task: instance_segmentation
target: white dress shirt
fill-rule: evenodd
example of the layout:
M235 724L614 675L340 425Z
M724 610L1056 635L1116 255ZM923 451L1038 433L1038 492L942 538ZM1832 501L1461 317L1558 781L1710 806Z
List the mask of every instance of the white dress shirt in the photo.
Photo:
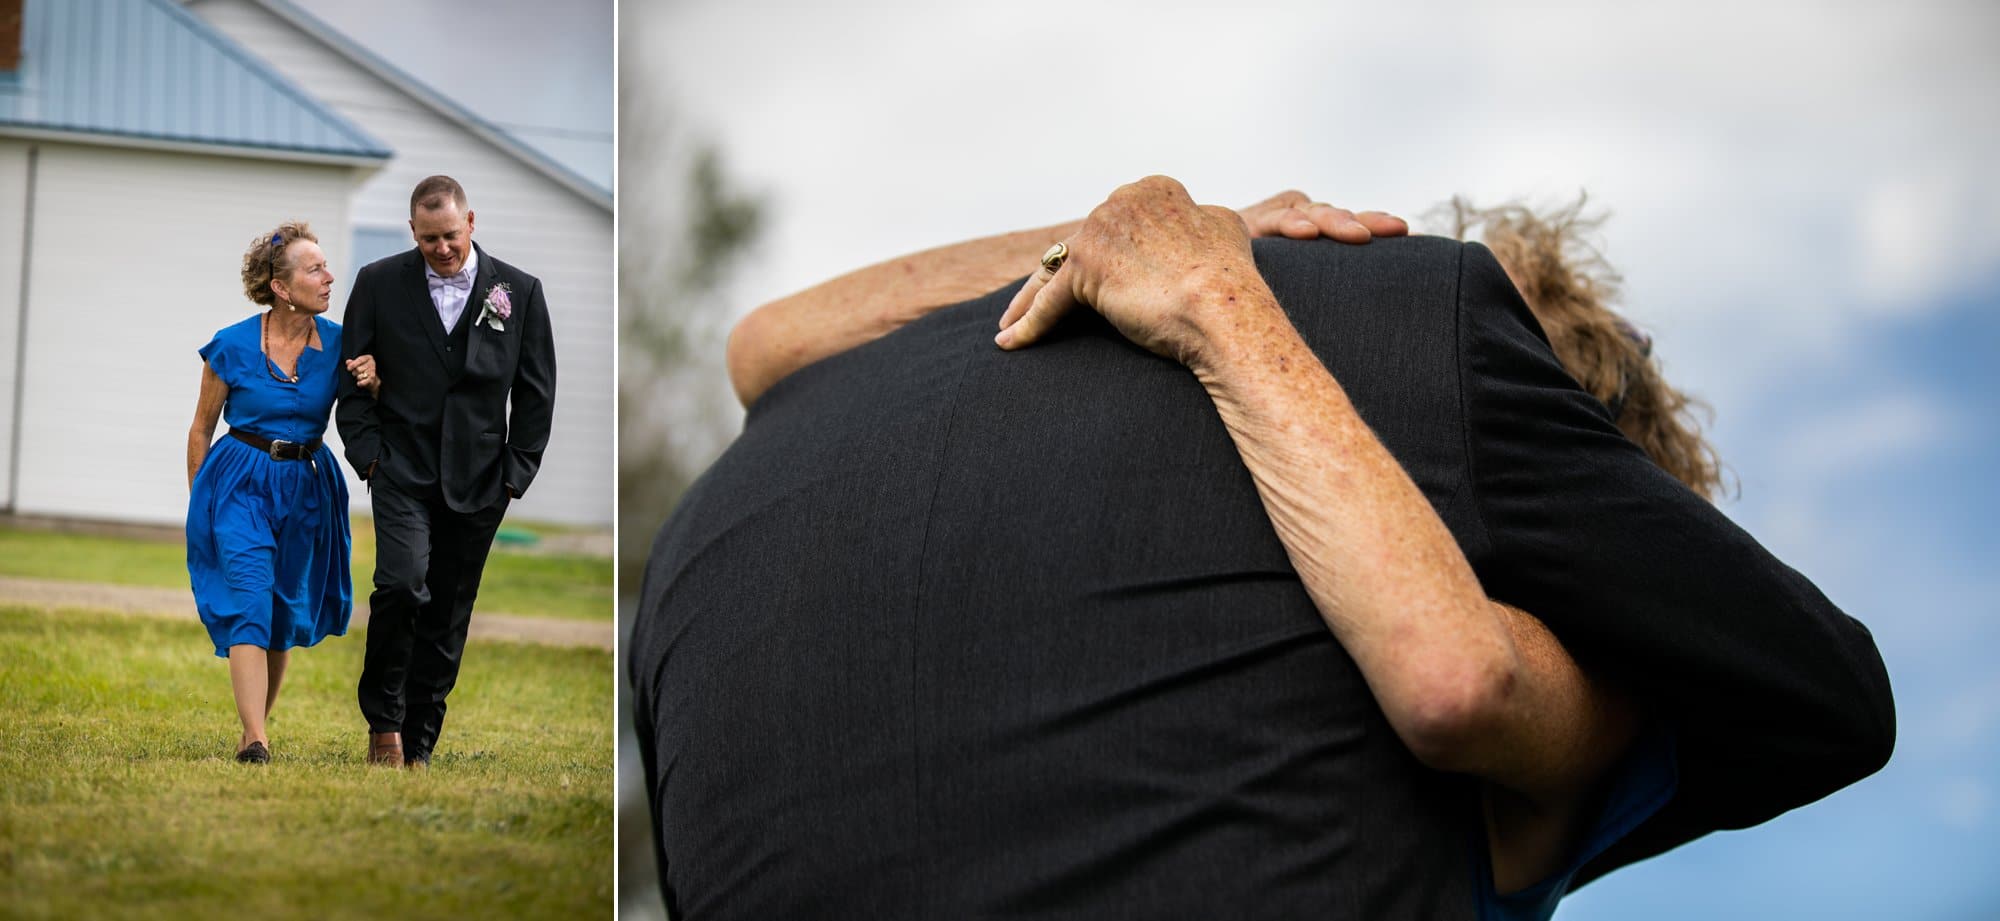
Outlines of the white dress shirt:
M450 332L460 318L469 300L473 283L476 278L478 250L468 249L465 262L460 271L449 279L450 284L444 284L445 277L437 274L426 261L425 272L431 298L446 331Z

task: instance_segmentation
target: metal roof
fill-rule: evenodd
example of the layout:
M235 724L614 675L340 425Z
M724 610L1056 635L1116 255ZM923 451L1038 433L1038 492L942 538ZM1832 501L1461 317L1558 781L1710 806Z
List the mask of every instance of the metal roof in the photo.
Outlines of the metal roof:
M0 135L29 135L150 146L220 148L255 155L375 164L392 156L389 147L311 96L171 0L25 0L20 69L0 79Z
M612 191L575 172L501 128L454 102L447 96L370 51L288 0L254 0L258 4L407 95L491 143L575 193L607 211L612 209Z

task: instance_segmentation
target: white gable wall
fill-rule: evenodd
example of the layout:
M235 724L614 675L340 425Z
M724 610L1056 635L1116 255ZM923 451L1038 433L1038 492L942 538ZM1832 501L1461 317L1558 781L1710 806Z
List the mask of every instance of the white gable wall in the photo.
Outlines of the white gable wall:
M351 216L355 227L407 229L409 192L421 178L440 173L454 176L466 189L476 218L475 239L488 253L541 279L550 306L557 348L558 392L551 443L532 491L509 511L513 517L609 526L613 512L614 279L611 214L411 97L250 0L194 0L189 8L307 91L394 149L395 157L353 194ZM534 67L532 52L517 49L523 67ZM394 386L393 369L384 368L385 386ZM336 319L344 305L345 291L337 292ZM365 510L365 493L356 490L357 510ZM451 55L481 53L476 49L455 47Z
M184 520L187 495L185 446L198 391L201 363L196 351L216 330L263 309L243 296L239 276L242 254L259 234L290 218L309 221L335 266L347 258L347 207L356 168L195 154L42 142L39 151L29 253L25 369L17 511L22 513L170 523ZM6 142L0 149L0 183L6 182L8 165L25 144Z

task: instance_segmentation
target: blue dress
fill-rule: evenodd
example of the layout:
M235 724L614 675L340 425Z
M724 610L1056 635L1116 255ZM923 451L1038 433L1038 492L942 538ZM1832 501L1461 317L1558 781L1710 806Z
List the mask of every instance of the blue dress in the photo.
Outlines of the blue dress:
M248 644L274 650L313 645L325 636L345 634L351 614L349 495L333 449L322 445L311 461L281 460L226 434L212 445L193 482L186 524L187 565L199 613L219 656L227 657L231 645ZM323 437L335 395L341 352L339 324L316 316L321 349L304 348L297 364L298 383L277 380L261 345L261 314L218 331L199 354L229 388L223 414L229 428L276 440L307 442Z

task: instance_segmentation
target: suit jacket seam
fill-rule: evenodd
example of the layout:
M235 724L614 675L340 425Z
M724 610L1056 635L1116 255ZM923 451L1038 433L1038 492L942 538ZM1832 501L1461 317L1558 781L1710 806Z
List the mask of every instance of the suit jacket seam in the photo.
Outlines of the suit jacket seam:
M925 783L915 724L918 717L918 634L926 597L926 577L930 536L945 475L945 460L948 455L964 383L968 376L974 353L969 352L962 361L947 404L937 454L932 495L926 504L917 562L917 586L910 606L909 653L909 685L911 698L907 712L908 751L916 832L911 838L919 842L924 871L915 875L916 892L911 901L923 909L918 916L930 915L930 893L926 883L932 876L935 854L925 843L929 842L936 815L925 793Z
M1473 399L1468 383L1470 374L1467 366L1471 360L1471 348L1465 299L1465 255L1468 245L1463 243L1458 247L1453 299L1454 332L1457 355L1455 365L1460 412L1462 489L1469 491L1472 500L1473 522L1476 528L1477 545L1464 548L1469 562L1490 554L1493 547L1490 527L1486 517L1486 504L1481 493L1475 449Z

